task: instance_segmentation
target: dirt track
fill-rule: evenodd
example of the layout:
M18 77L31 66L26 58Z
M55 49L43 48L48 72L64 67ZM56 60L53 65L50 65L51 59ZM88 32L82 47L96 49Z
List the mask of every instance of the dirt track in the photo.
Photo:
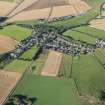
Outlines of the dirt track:
M8 14L16 5L15 3L11 3L3 1L0 1L0 16L4 16Z
M60 66L62 58L63 55L61 53L53 51L50 51L48 58L42 70L41 75L46 76L57 76L59 71Z
M17 41L14 40L9 37L1 35L0 36L0 54L10 51L10 50L14 49L17 44Z
M19 79L20 79L21 76L22 75L17 73L11 72L0 70L0 105L2 105L6 98L9 94L10 92L16 84Z

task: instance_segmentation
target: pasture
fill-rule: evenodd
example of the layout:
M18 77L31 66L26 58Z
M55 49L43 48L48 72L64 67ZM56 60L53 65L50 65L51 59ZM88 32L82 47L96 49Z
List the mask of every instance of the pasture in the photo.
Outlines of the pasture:
M93 55L81 55L80 58L76 59L73 60L72 76L72 78L74 78L77 84L78 88L78 89L82 95L88 95L93 96L100 97L101 93L101 91L104 91L105 89L105 85L104 87L105 81L105 71L103 67L97 60Z
M30 61L19 60L15 60L13 61L9 64L5 66L7 67L3 68L7 71L17 72L20 73L24 73L24 72L28 67L31 63Z
M104 55L105 50L99 49L93 54L91 55L82 55L79 57L73 57L66 55L64 55L62 59L63 59L61 65L58 77L63 78L70 79L70 78L74 79L77 87L77 89L81 95L85 96L90 95L88 96L93 96L100 97L101 93L101 91L105 91L105 86L104 88L105 80L104 82L105 78L105 71L104 67L105 61L105 53Z
M71 74L72 64L72 57L68 55L63 55L61 64L60 69L58 75L58 77L62 78L60 77L65 78L70 78Z
M15 91L13 94L16 95L26 95L31 97L35 97L36 99L36 104L39 105L81 105L79 101L79 99L76 88L75 87L74 81L72 79L70 80L66 80L57 78L47 77L38 76L30 75L25 75L25 76L21 82L20 82Z
M27 51L23 53L20 57L20 59L28 60L32 60L32 59L36 54L38 50L38 47L36 46L34 46Z
M25 28L14 25L8 25L10 26L6 26L1 29L0 30L0 34L3 35L7 36L15 40L20 41L24 39L30 35L31 35L31 31L33 30Z
M105 31L104 31L94 28L87 26L81 26L83 27L78 27L71 30L79 31L77 32L83 33L89 36L98 38L105 39Z
M45 63L48 57L49 53L49 51L44 51L43 53L39 54L39 55L35 60L35 62L34 60L31 66L32 72L32 73L36 75L41 75L42 70Z
M77 41L79 42L83 42L89 44L95 44L95 43L97 39L88 35L84 33L79 32L70 30L69 30L65 32L64 35L64 36Z

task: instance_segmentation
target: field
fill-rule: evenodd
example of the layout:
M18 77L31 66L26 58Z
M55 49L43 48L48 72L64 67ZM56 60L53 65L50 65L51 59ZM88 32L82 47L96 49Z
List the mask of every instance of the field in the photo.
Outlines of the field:
M17 41L14 40L9 37L1 35L0 36L0 54L5 53L9 51L14 49L17 44Z
M103 75L105 75L105 71L103 67L102 66L93 55L81 55L80 58L76 58L75 60L75 57L73 63L72 78L74 78L75 79L79 90L82 95L87 95L99 97L101 95L100 93L105 90L104 85L105 76Z
M65 36L72 39L77 41L82 42L89 44L95 44L96 40L96 38L90 36L84 33L79 32L70 30L69 30L65 32L64 35Z
M15 73L13 72L9 72L0 70L0 105L2 105L5 100L9 94L16 84L17 83L21 76L21 74Z
M26 9L24 10L27 11L27 10L40 9L47 8L53 6L55 7L56 6L69 5L69 4L68 0L50 0L52 1L46 0L40 0L36 3L32 3L34 4L32 5Z
M104 22L105 24L105 19L96 19L90 22L90 26L96 28L97 29L104 30L105 32L105 26Z
M14 16L7 21L8 22L21 21L32 20L36 20L42 18L40 19L45 18L45 19L49 18L58 17L70 15L79 15L88 11L91 7L88 6L85 2L80 0L77 3L77 1L74 3L73 4L71 3L72 1L67 3L67 2L63 0L62 1L56 0L58 1L51 1L45 0L45 2L41 0L38 1L36 0L33 1L33 0L28 3L30 1L26 0L24 1L26 2L24 2L12 12L9 16L9 17ZM76 12L76 7L79 10L77 11ZM19 10L20 11L22 12L18 14ZM29 4L30 5L32 6L30 8ZM22 10L24 10L25 8L25 11L23 11ZM30 4L32 4L33 2L33 5ZM79 7L78 5L79 2ZM52 9L50 8L53 7ZM45 4L47 5L44 5ZM23 6L24 5L26 6ZM63 12L60 12L61 11ZM18 15L15 15L16 14Z
M72 66L72 57L68 55L63 55L61 64L59 72L58 77L69 78L70 78L70 77L72 73L71 74L72 70L71 72Z
M7 0L3 1L5 0L1 1L0 2L0 16L5 16L17 5L15 3L7 2L5 1Z
M43 53L38 56L36 60L32 63L31 67L32 71L32 74L39 75L41 75L42 70L45 63L48 57L49 53L49 51L44 51Z
M77 91L74 84L73 80L65 80L56 78L46 77L35 76L30 75L26 75L22 81L20 83L14 93L16 95L25 95L36 98L36 104L39 105L80 105L79 102Z
M20 73L24 73L24 72L28 67L31 63L30 61L19 60L15 60L9 64L4 68L6 71L10 71Z
M81 27L76 28L72 29L74 30L87 35L92 37L105 39L105 31L100 30L92 27L87 26L83 26Z
M36 0L29 0L31 1L27 0L24 0L18 7L13 10L14 11L7 16L10 17L11 17L17 14L27 8L34 3L38 1Z
M12 72L17 74L24 75L19 83L15 88L13 93L9 96L15 95L24 96L28 96L31 98L35 98L35 104L40 105L101 105L100 102L104 94L105 97L105 49L97 48L94 53L85 54L81 54L77 56L66 55L65 52L61 54L61 53L50 50L43 49L43 51L39 51L39 47L36 45L24 52L19 58L14 60L10 63L5 66L0 72L8 73ZM38 19L50 19L54 17L57 17L69 15L73 15L73 17L69 19L66 19L53 22L48 22L44 23L47 32L46 26L55 26L52 28L56 28L57 33L58 32L66 38L75 43L83 45L83 44L90 47L91 46L95 48L96 40L99 39L105 39L105 19L95 19L99 18L100 10L100 6L105 0L70 0L66 1L62 0L38 0L40 1L34 0L26 0L20 4L15 10L8 15L10 18L5 22L13 22L13 25L11 25L0 27L0 45L2 52L5 47L4 41L7 45L6 46L8 49L10 45L14 45L13 42L8 42L11 40L3 39L2 38L9 37L9 39L14 40L18 43L20 41L31 35L32 30L30 29L17 26L18 23L22 24L37 25L35 24L43 25L43 22L36 21ZM2 85L0 85L0 88L4 85L9 81L11 87L12 81L14 85L15 75L7 80L7 74L5 76L0 76L0 81ZM8 91L8 86L5 86L7 89L7 91L2 91L0 90L0 94ZM32 59L35 54L37 54L36 59ZM5 84L1 82L7 82ZM0 100L2 100L1 95ZM14 80L10 80L12 78ZM7 96L8 94L4 95ZM11 3L12 2L6 2Z
M50 52L44 66L42 70L41 75L46 76L57 76L59 71L59 69L62 59L62 54L54 51L50 51Z
M37 52L38 51L38 47L35 46L29 49L29 50L22 54L20 58L26 60L32 60L32 59Z
M3 29L0 29L0 35L4 35L9 37L15 40L20 41L24 39L30 35L31 35L31 29L28 29L24 28L14 25L11 25L3 27Z

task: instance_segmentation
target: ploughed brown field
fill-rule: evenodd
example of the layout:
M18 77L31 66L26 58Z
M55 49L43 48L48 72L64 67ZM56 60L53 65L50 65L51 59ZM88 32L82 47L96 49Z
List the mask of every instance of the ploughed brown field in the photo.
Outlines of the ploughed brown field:
M46 61L41 73L41 75L46 76L57 76L59 71L60 65L62 60L62 56L63 56L61 53L53 51L50 51L49 55L48 56L47 61Z
M87 5L84 1L80 0L74 0L76 1L72 0L36 0L38 1L28 0L28 1L26 0L24 0L27 1L27 2L22 3L18 8L17 8L8 16L11 16L9 17L14 16L7 21L8 22L20 21L31 20L36 20L42 18L40 19L44 18L48 18L50 14L50 18L57 17L65 16L70 15L78 15L84 13L90 9L91 7ZM30 3L28 3L29 1L30 1ZM22 12L19 12L20 11ZM43 13L44 12L46 13ZM14 15L15 14L17 15Z
M22 75L17 73L11 72L0 70L0 105L2 105L5 100L11 91L18 81L20 78L21 76Z
M9 51L14 49L17 44L17 40L16 42L15 40L11 38L6 36L0 35L0 54L5 53Z

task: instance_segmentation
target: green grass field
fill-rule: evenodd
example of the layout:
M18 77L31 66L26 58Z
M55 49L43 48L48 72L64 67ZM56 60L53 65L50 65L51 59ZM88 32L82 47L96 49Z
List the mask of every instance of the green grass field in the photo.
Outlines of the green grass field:
M29 66L31 62L27 61L19 60L15 60L13 61L4 68L4 70L15 72L23 73L28 67Z
M58 76L61 77L65 78L69 78L71 74L71 69L72 61L72 57L68 55L64 55L62 59L60 70Z
M82 105L80 104L79 104L79 100L76 88L75 89L75 85L72 79L70 80L66 80L57 78L47 77L43 77L31 75L26 75L23 79L19 84L16 89L14 93L16 96L16 94L19 95L26 95L28 96L37 98L36 104L39 105Z
M8 36L18 41L20 41L24 39L30 35L31 35L31 31L33 30L25 28L24 28L14 25L11 25L3 27L3 29L0 29L0 35L3 35Z
M93 55L81 55L80 58L77 58L73 60L73 64L72 77L73 78L75 79L79 90L82 95L89 95L93 96L100 97L100 92L103 90L105 90L105 85L104 87L105 81L105 71L103 67L101 65L95 58Z
M82 33L86 34L93 37L105 39L105 31L104 31L97 29L87 26L83 26L83 27L74 28L73 30L78 31Z
M32 60L32 57L37 53L38 49L38 47L34 46L33 47L24 53L22 54L20 58L28 60Z
M69 30L65 32L64 35L65 36L72 39L80 42L84 42L90 44L95 44L95 43L97 39L93 37L89 36L84 33L82 33L75 31Z
M32 70L33 74L40 75L42 69L47 59L49 52L50 51L45 51L44 53L40 54L40 56L33 62L32 66Z

